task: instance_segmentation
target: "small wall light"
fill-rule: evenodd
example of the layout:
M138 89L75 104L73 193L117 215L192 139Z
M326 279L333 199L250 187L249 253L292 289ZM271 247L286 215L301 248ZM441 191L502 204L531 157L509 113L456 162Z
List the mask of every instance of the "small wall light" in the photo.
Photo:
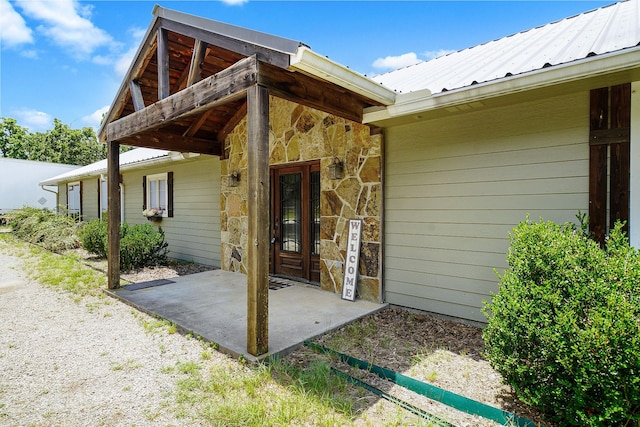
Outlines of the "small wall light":
M240 179L240 172L238 171L234 171L229 175L228 179L228 183L229 187L237 187L239 183Z
M329 167L329 178L332 180L338 180L343 178L343 173L344 167L342 161L336 158L334 158L333 162Z

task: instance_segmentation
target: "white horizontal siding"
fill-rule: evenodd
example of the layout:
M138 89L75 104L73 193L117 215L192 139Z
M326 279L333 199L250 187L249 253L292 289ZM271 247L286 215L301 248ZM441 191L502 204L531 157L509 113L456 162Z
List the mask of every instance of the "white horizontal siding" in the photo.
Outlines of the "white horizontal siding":
M128 172L124 174L125 190L125 220L130 223L143 223L147 221L142 215L143 192L142 187L143 176L167 172L174 172L174 217L164 218L159 224L165 233L166 240L169 244L169 257L189 261L220 267L221 251L220 230L220 160L216 157L203 156L203 158L193 161L170 163L139 171Z
M498 281L496 273L505 270L510 230L530 214L531 220L576 221L576 213L588 211L588 153L589 93L583 92L544 100L479 111L389 128L386 133L384 289L386 302L484 322L481 310L483 300L488 300L497 289Z

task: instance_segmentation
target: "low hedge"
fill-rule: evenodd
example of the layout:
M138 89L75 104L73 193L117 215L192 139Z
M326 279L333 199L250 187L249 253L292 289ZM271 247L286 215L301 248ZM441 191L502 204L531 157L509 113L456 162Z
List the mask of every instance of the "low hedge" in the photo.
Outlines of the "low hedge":
M165 236L162 228L156 228L150 224L138 224L132 225L122 222L120 230L120 270L126 271L149 266L163 265L167 263L168 244L165 240ZM85 250L101 257L106 257L108 253L107 223L98 219L85 222L80 231L80 239Z

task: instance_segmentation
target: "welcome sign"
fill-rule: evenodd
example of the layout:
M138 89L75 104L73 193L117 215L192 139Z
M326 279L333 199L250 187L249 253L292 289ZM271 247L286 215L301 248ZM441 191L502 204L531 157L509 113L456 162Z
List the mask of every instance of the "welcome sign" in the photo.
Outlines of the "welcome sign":
M344 267L344 277L342 289L342 298L347 300L354 301L356 294L356 289L360 248L362 220L352 219L349 222L348 237L345 264Z

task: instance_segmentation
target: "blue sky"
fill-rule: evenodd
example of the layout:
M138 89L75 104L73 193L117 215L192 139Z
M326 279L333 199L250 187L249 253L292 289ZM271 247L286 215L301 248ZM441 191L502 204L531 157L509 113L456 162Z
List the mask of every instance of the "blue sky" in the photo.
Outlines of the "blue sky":
M0 117L11 117L33 132L49 130L55 117L74 128L96 126L113 99L138 45L151 20L151 12L156 2L164 7L300 41L310 46L313 50L363 74L374 75L440 54L466 48L609 4L615 1L308 1L145 1L0 0Z

